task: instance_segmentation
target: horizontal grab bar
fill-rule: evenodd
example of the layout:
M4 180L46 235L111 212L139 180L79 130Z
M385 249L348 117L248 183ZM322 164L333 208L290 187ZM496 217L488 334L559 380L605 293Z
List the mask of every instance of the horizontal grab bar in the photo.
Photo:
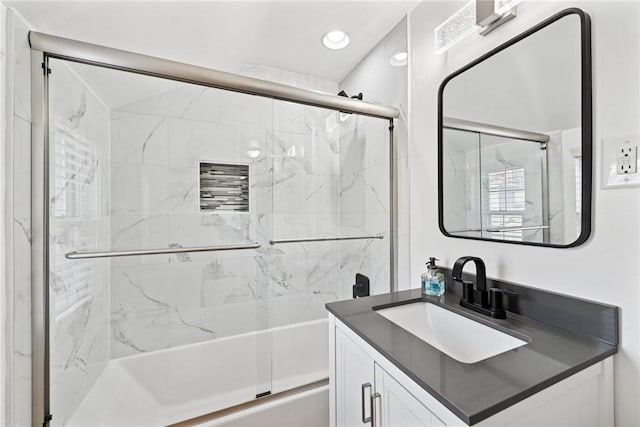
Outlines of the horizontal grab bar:
M271 240L268 242L272 245L286 243L296 243L311 242L332 241L355 240L384 239L384 234L375 234L377 235L362 236L332 237L310 238L285 239Z
M194 247L153 249L139 250L105 251L93 251L79 252L75 251L65 254L66 259L79 259L102 258L119 257L145 255L168 254L199 252L208 252L234 250L251 249L256 249L260 247L260 244L256 243L249 244L212 246Z

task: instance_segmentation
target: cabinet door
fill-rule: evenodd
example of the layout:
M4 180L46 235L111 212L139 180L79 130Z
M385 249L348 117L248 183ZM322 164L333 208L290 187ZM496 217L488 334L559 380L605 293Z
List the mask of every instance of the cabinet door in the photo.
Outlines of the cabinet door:
M338 427L361 427L370 423L369 419L371 415L370 398L373 392L374 380L374 362L370 357L338 329L336 330L336 422Z
M381 396L375 400L376 422L375 427L405 427L438 426L443 425L423 404L382 368L376 364L375 367L375 392Z

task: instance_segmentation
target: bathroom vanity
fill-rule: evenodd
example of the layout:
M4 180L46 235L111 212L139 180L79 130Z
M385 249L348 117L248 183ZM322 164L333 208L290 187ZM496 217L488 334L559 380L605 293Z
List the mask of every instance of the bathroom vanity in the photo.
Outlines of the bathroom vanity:
M426 297L414 290L329 303L330 375L330 418L332 426L536 426L613 426L613 357L618 347L618 308L512 283L485 278L485 264L477 257L461 257L445 275L447 293L439 297ZM438 214L440 231L448 237L557 248L575 247L585 242L591 231L592 128L591 111L591 43L590 16L580 9L572 8L559 12L447 76L438 90ZM466 261L474 261L477 278L461 272Z
M507 306L507 319L501 320L486 317L460 306L460 294L450 291L440 298L423 297L419 289L326 304L329 311L330 367L330 414L332 426L466 426L613 426L613 356L617 351L617 308L509 283L488 279L491 286L519 294L520 301Z

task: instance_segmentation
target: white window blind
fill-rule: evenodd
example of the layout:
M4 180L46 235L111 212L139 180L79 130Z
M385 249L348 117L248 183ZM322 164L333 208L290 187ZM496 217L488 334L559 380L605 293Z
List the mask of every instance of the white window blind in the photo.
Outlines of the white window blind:
M97 240L98 189L97 184L98 163L97 148L95 143L80 136L75 131L57 125L53 133L54 150L53 169L55 178L52 198L53 230L56 236L60 236L54 242L55 248L53 257L52 282L55 315L57 319L74 310L91 297L91 285L94 278L94 261L73 261L65 258L64 254L70 250L94 247Z
M52 201L54 205L54 215L59 218L74 219L85 218L96 214L97 198L97 149L96 144L62 128L58 127L54 133L55 158L55 187Z
M524 168L515 168L489 172L488 175L488 193L489 225L489 229L519 227L523 226L523 216L521 212L525 210L525 173ZM522 230L515 230L511 231L489 233L492 238L515 240L522 240L523 236Z

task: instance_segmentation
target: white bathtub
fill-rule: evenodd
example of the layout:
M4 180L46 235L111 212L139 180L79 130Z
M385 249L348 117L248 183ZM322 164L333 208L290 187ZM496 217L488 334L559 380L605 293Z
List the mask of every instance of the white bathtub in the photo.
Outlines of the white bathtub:
M208 420L197 420L197 422L189 423L189 427L316 427L329 427L329 385L325 384L279 398L273 399L252 407L220 416L216 416Z
M326 319L309 322L179 347L111 360L70 420L67 426L148 426L167 425L199 416L254 399L257 394L268 390L275 393L328 377L328 328ZM285 405L322 405L325 399L328 403L327 391L319 389L301 396L302 400L291 397L267 404L263 410L289 412ZM242 420L244 414L235 414L231 419ZM254 413L260 409L252 408L250 412ZM299 425L292 419L292 426ZM323 425L324 421L320 419L318 425Z

